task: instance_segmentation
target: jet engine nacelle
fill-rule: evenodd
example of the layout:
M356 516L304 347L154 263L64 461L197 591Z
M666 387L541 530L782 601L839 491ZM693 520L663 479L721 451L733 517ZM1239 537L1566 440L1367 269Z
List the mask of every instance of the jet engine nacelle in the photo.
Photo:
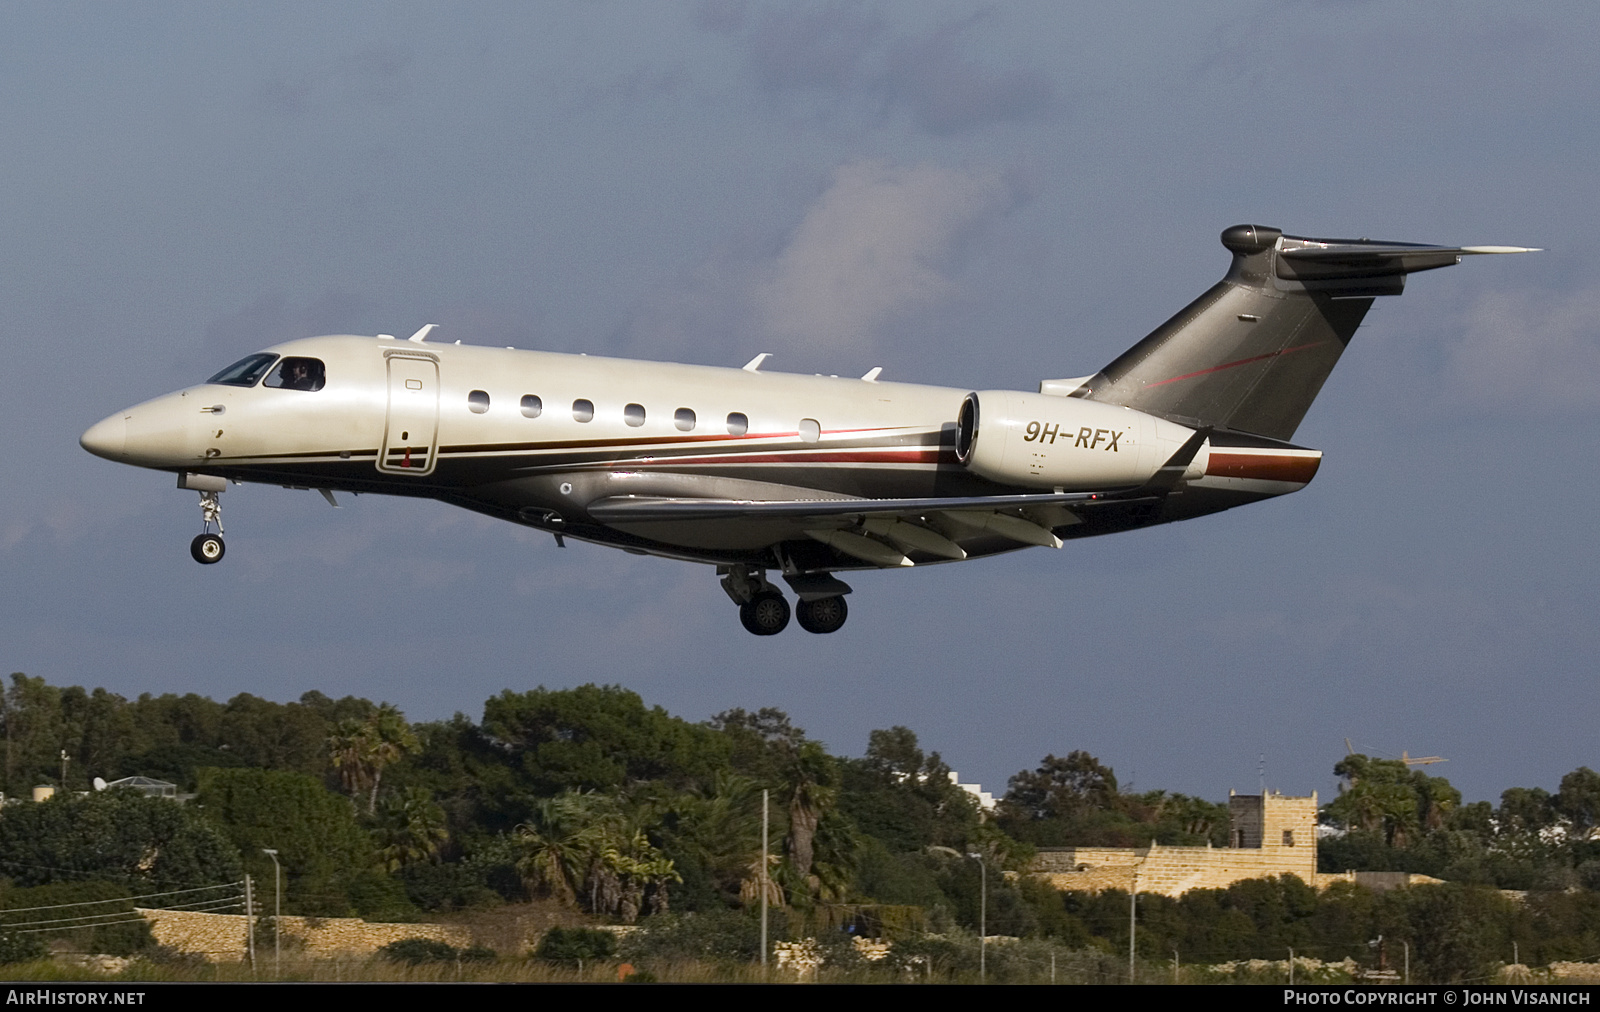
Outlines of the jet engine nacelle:
M958 417L956 444L958 458L971 472L1002 484L1076 491L1092 491L1142 485L1193 435L1193 429L1125 407L1077 398L1009 391L984 391L967 394ZM1184 480L1199 479L1205 472L1210 450L1207 442L1185 469Z

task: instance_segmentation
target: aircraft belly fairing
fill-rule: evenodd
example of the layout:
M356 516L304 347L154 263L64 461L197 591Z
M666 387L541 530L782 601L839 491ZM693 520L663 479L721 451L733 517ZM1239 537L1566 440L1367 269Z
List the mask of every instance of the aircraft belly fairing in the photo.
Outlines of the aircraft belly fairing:
M407 341L346 335L298 340L250 355L199 385L121 411L84 432L83 447L110 460L179 473L178 487L200 492L203 526L190 551L203 564L222 558L220 495L230 480L319 490L336 506L335 491L427 497L576 540L715 566L747 630L769 636L787 625L791 607L768 573L789 583L803 628L825 634L844 624L847 587L832 572L941 564L1197 517L1298 490L1315 477L1321 452L1288 443L1376 297L1400 294L1407 274L1458 263L1462 256L1522 252L1522 247L1455 247L1295 237L1262 226L1234 226L1221 236L1234 258L1224 279L1099 372L1075 379L1042 381L1038 392L980 391L880 382L877 368L857 380L763 372L764 355L733 369L437 344L428 325Z

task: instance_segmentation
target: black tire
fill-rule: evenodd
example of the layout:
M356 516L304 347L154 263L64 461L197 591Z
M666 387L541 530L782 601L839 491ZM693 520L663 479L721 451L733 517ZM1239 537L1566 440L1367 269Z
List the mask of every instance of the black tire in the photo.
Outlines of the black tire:
M760 636L776 635L787 626L791 613L789 605L780 593L768 591L756 595L753 599L740 607L740 619L747 631Z
M834 632L843 626L848 616L848 608L842 595L798 602L795 611L795 617L802 628L811 633L818 634L826 634Z
M200 534L191 543L191 554L196 562L207 565L219 562L225 554L225 545L221 536L214 534Z

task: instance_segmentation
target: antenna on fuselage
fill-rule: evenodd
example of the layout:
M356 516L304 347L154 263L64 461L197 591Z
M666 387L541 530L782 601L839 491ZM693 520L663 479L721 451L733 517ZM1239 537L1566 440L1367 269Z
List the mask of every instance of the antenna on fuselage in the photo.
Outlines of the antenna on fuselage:
M425 342L430 335L439 325L430 323L421 328L408 339L409 342L421 343Z

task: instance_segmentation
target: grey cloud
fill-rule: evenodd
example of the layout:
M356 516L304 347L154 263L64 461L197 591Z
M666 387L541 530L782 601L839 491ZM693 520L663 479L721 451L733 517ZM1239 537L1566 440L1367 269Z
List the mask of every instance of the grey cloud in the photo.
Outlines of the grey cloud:
M320 103L349 99L358 104L389 106L405 101L410 95L410 83L407 72L414 60L413 54L406 50L372 47L345 56L337 61L335 68L297 75L275 75L264 80L255 88L252 103L258 110L274 115L292 118L305 115Z
M810 89L845 91L858 87L863 77L862 65L883 31L883 24L856 3L835 3L820 7L798 4L770 12L754 27L749 40L749 63L758 82L765 90Z
M810 209L757 287L756 298L764 330L777 338L837 349L869 340L877 328L900 315L926 309L948 298L956 286L946 267L966 231L978 227L987 216L1006 207L1009 193L1002 176L994 171L967 172L930 165L898 167L879 162L857 162L836 168L831 184Z
M348 332L368 304L365 299L349 293L329 292L304 305L294 305L282 294L266 294L234 314L218 319L207 325L204 332L203 347L206 354L218 360L218 367L224 364L220 359L241 355L283 341L329 333Z
M1551 411L1592 411L1600 405L1600 289L1590 288L1563 295L1525 290L1493 292L1480 297L1463 315L1461 336L1453 337L1441 397L1482 407L1544 413Z
M693 15L693 24L702 30L720 34L730 34L743 29L748 8L747 0L702 0Z
M869 347L891 325L944 304L960 293L959 254L965 243L991 221L1027 198L1014 175L992 168L967 170L927 164L904 166L865 160L841 165L789 233L776 242L720 251L675 285L655 293L639 307L623 338L624 349L648 347L657 355L666 347L727 358L787 348L828 354Z
M858 3L837 3L821 6L795 4L771 11L750 29L745 40L750 70L759 86L769 94L804 93L842 105L854 103L880 111L904 111L918 127L936 135L953 135L993 123L1026 119L1047 113L1054 100L1055 85L1045 73L1029 70L990 70L961 55L958 36L974 22L970 20L940 28L926 38L890 37L884 22ZM708 31L731 36L745 30L744 7L708 3L697 12L696 24Z
M896 45L889 53L885 87L890 100L904 105L922 128L939 136L957 133L990 123L1028 119L1045 113L1054 99L1054 85L1046 75L1032 71L1012 70L992 72L960 56L950 32L944 31L924 41Z

